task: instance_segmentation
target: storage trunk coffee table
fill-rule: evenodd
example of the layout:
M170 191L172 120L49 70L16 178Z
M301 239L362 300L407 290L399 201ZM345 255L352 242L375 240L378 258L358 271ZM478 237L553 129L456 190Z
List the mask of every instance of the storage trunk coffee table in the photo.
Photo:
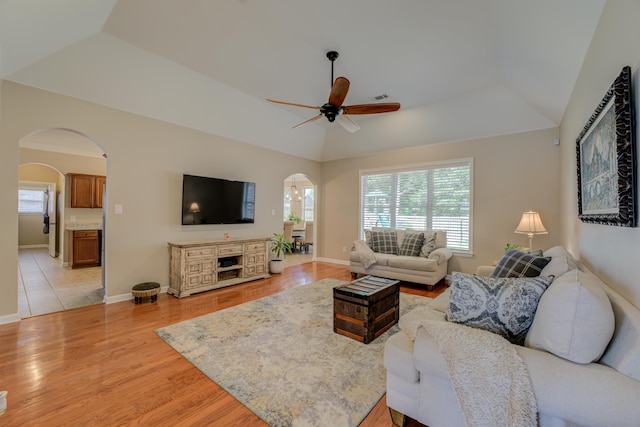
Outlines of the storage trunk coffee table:
M344 335L367 344L374 340L398 322L399 316L399 281L371 276L366 276L344 285L338 286L333 289L334 303L334 332Z

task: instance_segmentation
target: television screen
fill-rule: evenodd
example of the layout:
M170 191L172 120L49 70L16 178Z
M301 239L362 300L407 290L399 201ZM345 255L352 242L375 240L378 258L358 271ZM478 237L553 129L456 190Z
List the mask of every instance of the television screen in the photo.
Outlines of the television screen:
M182 218L182 225L213 224L227 224L254 223L255 205L255 183L196 176L184 174L183 179Z

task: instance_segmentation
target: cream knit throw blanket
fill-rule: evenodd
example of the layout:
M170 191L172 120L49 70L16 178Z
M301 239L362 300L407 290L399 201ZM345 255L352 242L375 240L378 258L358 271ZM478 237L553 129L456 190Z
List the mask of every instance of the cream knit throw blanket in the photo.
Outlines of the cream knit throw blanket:
M427 307L418 307L400 319L399 326L414 341L419 327L423 327L433 338L447 364L453 387L468 427L507 426L524 427L537 425L537 406L529 374L525 364L511 343L499 335L482 330L444 321L444 314Z

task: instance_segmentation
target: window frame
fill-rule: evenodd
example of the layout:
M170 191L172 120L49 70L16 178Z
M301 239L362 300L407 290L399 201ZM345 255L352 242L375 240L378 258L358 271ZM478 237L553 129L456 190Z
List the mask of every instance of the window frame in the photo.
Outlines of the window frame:
M386 167L363 169L359 170L358 182L359 190L358 214L359 218L359 235L362 240L364 237L364 225L363 204L364 200L363 189L363 177L373 175L389 174L445 168L460 166L468 166L469 170L469 204L468 208L469 214L469 224L468 228L469 236L469 246L467 250L450 248L456 255L465 256L473 256L473 251L474 195L474 161L473 157L455 159L402 165Z
M49 188L47 183L34 182L28 181L19 181L18 186L18 191L17 198L18 196L17 205L17 209L18 215L44 215L44 192ZM30 191L43 192L42 205L40 212L35 212L31 211L25 212L20 211L20 199L19 192L22 191Z
M305 186L307 187L302 187L302 191L303 197L302 196L301 218L305 221L314 221L316 200L315 193L315 186ZM306 200L307 194L307 190L311 190L313 193L313 203L310 209L307 206ZM308 220L306 213L310 210L312 218Z

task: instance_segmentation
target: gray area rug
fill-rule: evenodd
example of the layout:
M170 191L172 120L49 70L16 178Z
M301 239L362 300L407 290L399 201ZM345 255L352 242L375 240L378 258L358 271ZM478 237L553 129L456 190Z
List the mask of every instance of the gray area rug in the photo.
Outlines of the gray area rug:
M363 420L384 394L386 373L383 364L383 350L386 339L399 330L396 325L368 345L333 332L333 287L345 283L335 279L326 279L300 287L156 330L157 334L191 363L271 426L356 426ZM417 306L428 303L430 298L400 293L400 316Z

